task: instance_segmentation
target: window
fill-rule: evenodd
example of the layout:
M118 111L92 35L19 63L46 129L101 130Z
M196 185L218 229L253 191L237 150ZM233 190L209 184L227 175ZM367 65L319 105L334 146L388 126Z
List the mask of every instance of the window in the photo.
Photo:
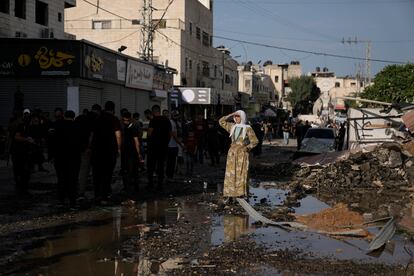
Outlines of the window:
M1 0L0 3L0 12L4 13L9 14L9 0Z
M166 20L164 19L160 20L156 19L157 20L153 20L152 22L154 29L156 25L156 29L165 29L166 27Z
M196 37L199 41L201 38L201 31L199 27L196 27Z
M35 22L38 24L46 26L48 25L48 4L45 3L40 1L36 0L35 11Z
M15 0L15 16L19 18L26 19L26 0Z
M212 48L213 44L213 36L210 36L210 45Z
M189 22L189 29L190 37L192 35L193 31L193 26L192 22Z
M189 70L188 69L188 59L186 56L185 61L185 71Z
M92 28L95 29L111 29L111 20L104 20L100 21L92 21Z
M279 79L279 76L275 76L275 83L278 83Z
M335 82L335 87L340 87L340 83L339 82Z
M202 73L204 77L208 77L210 76L210 72L209 63L204 61L202 63Z
M62 14L60 11L58 14L58 22L62 22Z
M354 82L352 82L350 83L351 87L355 87L356 85L356 83Z
M202 34L202 43L203 45L208 47L209 45L209 37L208 33L207 33L203 31Z
M245 89L246 91L250 91L251 87L251 81L249 80L245 80Z
M192 70L192 61L193 60L189 59L189 69Z
M217 65L215 65L214 68L214 76L216 79L217 75Z

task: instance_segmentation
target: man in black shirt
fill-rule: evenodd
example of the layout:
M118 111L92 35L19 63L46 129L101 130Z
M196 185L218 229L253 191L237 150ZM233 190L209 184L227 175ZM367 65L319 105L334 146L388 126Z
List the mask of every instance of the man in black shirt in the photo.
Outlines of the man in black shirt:
M92 159L93 180L95 192L95 201L102 204L106 204L111 195L112 174L116 163L117 156L119 155L121 147L121 130L120 121L114 116L115 104L111 101L105 102L105 110L96 118L92 130L92 139L91 147Z
M55 136L56 142L54 143L55 149L54 148L55 156L55 165L58 182L58 198L61 204L63 205L66 198L69 198L70 207L74 207L76 198L76 187L77 189L79 171L81 158L81 140L80 136L79 125L74 122L75 114L74 112L69 110L64 113L64 119L55 123Z
M27 115L24 119L22 123L18 124L12 136L11 149L10 149L13 165L13 170L16 187L16 191L18 195L23 196L30 195L28 192L28 186L30 179L31 174L32 158L32 154L33 150L36 146L34 140L30 135L29 129L31 122L30 115Z
M139 130L136 126L132 120L130 112L124 112L122 116L123 129L121 153L121 161L123 164L123 172L122 170L124 189L127 191L131 191L133 188L137 193L138 189L138 171L139 163L141 159L139 137Z
M170 140L171 136L172 127L169 119L161 115L161 111L160 106L154 105L152 108L153 117L150 122L148 128L148 157L147 161L148 185L148 189L153 189L153 174L156 168L157 176L157 189L161 190L162 188L164 177L164 165L168 148L168 144Z

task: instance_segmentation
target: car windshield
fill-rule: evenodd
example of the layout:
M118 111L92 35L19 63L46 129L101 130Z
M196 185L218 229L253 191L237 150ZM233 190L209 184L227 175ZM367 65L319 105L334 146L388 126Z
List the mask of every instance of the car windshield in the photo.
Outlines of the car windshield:
M309 129L306 133L305 137L303 138L312 138L329 139L334 139L334 133L332 129Z

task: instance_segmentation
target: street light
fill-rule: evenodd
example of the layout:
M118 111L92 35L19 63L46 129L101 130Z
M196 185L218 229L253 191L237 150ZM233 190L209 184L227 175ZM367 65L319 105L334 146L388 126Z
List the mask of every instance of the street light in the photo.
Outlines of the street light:
M127 49L127 46L122 45L122 46L118 48L118 52L120 52L120 53Z

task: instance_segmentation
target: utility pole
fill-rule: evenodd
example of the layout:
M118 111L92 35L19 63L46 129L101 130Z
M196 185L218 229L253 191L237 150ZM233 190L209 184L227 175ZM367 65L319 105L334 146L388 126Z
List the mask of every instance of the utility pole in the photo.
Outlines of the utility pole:
M140 47L141 51L141 54L144 59L148 61L153 61L153 28L152 15L153 9L152 4L152 0L143 0L142 14L142 20L141 35L142 39Z
M365 70L363 78L365 83L368 84L371 82L371 58L372 46L372 42L369 40L358 40L356 36L354 39L349 38L346 41L344 37L341 42L344 44L346 43L351 44L366 43L365 58Z

